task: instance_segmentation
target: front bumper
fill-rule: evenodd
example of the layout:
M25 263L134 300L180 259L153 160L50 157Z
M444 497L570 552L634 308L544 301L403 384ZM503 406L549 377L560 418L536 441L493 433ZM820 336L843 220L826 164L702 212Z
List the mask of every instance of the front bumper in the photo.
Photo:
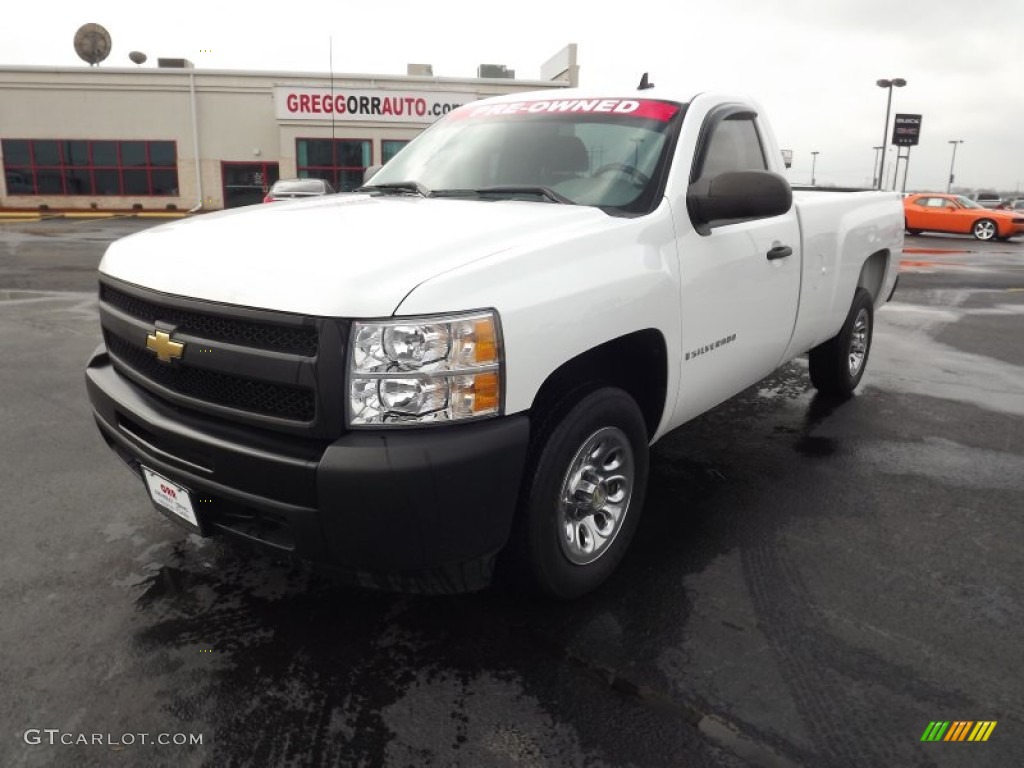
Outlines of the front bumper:
M461 591L482 588L489 583L495 555L505 545L514 515L529 436L529 419L523 414L471 424L394 431L350 432L331 442L273 433L180 409L150 395L117 372L101 344L86 366L86 384L98 427L107 443L140 478L142 464L190 490L199 503L194 505L204 531L232 534L339 570L364 584L389 588L436 591Z

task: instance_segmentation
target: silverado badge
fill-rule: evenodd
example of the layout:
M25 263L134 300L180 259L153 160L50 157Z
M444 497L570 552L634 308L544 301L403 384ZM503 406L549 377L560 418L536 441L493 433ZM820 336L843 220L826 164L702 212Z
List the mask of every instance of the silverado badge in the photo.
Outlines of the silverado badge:
M156 329L154 333L148 335L146 344L147 348L155 352L158 360L165 363L170 363L172 359L179 359L183 356L184 343L172 341L168 332L163 331Z

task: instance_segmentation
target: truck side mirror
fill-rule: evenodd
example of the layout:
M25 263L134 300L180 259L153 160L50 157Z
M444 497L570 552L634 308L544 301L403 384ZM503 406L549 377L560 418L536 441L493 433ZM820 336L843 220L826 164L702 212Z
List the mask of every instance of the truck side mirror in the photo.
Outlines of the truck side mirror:
M707 235L715 226L782 215L792 207L792 191L787 179L768 170L724 172L709 179L700 179L690 185L686 199L688 212L698 233Z

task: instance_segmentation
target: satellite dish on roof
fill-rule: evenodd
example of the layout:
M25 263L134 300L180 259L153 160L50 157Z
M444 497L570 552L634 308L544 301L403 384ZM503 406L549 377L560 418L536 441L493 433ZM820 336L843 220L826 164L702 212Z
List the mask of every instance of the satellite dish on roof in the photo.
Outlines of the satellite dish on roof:
M110 35L106 29L99 24L87 23L80 27L76 32L74 38L74 47L78 56L90 65L97 65L109 55L112 43Z
M129 54L129 59L134 63L138 65L145 63L148 57L145 53L138 51L131 51Z

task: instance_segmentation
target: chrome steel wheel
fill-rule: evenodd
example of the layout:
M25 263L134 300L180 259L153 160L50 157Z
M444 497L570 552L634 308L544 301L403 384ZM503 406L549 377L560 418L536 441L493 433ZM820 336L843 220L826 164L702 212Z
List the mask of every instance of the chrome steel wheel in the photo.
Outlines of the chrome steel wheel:
M862 308L857 315L852 329L848 357L849 372L851 378L856 378L864 363L867 350L869 327L870 320L867 309Z
M992 220L984 219L975 223L972 231L976 239L985 241L993 239L997 234L997 226Z
M559 540L563 554L574 564L585 565L594 562L606 552L618 533L628 512L634 484L636 470L632 447L626 433L616 427L605 427L592 434L577 451L564 477L559 498Z

